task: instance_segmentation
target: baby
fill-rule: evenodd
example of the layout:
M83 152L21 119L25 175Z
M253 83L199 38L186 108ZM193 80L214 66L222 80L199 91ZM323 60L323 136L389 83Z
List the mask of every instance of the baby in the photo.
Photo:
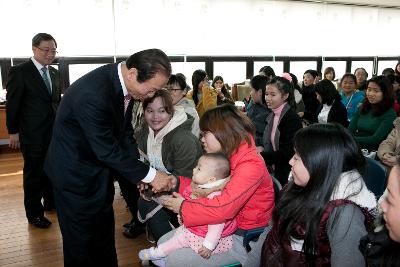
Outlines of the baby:
M209 258L214 253L221 253L227 251L232 248L232 234L236 231L237 225L235 220L229 220L224 223L213 225L203 225L186 228L183 224L178 228L172 238L156 247L152 247L139 252L139 258L143 261L151 260L155 264L159 266L165 266L165 257L177 249L189 247L204 258ZM223 186L229 177L230 167L229 160L221 153L208 153L199 158L197 166L193 170L192 184L183 188L181 193L185 199L192 199L197 198L193 193L193 187L197 187L209 190L210 194L206 197L212 198L220 194Z

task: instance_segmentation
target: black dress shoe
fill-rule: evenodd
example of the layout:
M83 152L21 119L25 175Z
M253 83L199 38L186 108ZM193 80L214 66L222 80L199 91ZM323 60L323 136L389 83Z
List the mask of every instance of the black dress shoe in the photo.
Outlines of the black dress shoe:
M123 234L125 237L130 238L135 238L144 233L145 233L145 226L136 222L132 222L128 227L124 227Z
M32 219L28 219L29 223L34 225L35 226L39 228L48 228L52 223L47 218L43 216L40 216Z

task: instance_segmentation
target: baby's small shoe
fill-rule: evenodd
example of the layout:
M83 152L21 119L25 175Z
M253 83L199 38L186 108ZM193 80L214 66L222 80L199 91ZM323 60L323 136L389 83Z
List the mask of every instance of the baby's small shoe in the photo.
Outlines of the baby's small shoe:
M161 267L165 267L165 258L163 257L158 257L156 254L155 247L150 247L152 248L142 250L139 252L139 256L140 260L144 261L148 261L151 260L154 265Z

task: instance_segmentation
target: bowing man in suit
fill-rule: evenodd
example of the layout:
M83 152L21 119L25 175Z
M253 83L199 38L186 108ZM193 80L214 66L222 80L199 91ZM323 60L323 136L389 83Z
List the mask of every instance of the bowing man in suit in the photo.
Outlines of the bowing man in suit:
M155 92L165 86L171 73L171 64L166 54L159 49L150 49L135 53L124 62L105 65L90 72L73 83L65 92L56 117L52 138L45 163L45 170L53 184L59 222L63 240L64 263L66 267L73 266L106 266L110 267L118 265L115 247L115 233L113 208L114 190L113 178L117 176L122 177L133 183L150 183L154 191L169 190L176 185L172 177L147 166L139 160L139 155L131 124L132 108L133 100L124 111L124 99L131 97L140 100L153 96Z
M50 182L43 170L43 166L47 150L52 134L52 130L58 105L60 100L59 74L57 70L49 65L54 61L57 51L57 42L50 34L44 33L39 33L32 38L32 46L33 56L27 61L23 63L12 67L9 72L9 78L7 84L6 121L9 134L9 146L14 149L20 148L24 159L23 179L24 197L24 202L27 219L32 224L40 228L45 228L49 227L51 223L44 215L44 210L54 208L54 204L53 195ZM41 201L43 197L44 201L44 208Z

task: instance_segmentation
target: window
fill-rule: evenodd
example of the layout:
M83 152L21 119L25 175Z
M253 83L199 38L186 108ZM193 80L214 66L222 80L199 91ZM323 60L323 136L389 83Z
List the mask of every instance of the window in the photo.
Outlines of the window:
M225 83L232 85L233 83L237 83L242 82L246 80L246 62L214 62L214 77L209 77L211 81L215 76L219 75L223 77Z
M283 62L277 61L266 62L256 61L258 62L254 62L254 76L259 74L259 70L264 66L271 66L277 76L281 76L283 72Z
M300 84L302 83L303 79L303 75L306 70L310 69L315 70L317 69L317 65L316 61L294 61L290 62L290 72L296 75Z
M89 72L101 66L106 65L104 64L70 64L69 67L69 72L70 84L71 84L78 79Z

